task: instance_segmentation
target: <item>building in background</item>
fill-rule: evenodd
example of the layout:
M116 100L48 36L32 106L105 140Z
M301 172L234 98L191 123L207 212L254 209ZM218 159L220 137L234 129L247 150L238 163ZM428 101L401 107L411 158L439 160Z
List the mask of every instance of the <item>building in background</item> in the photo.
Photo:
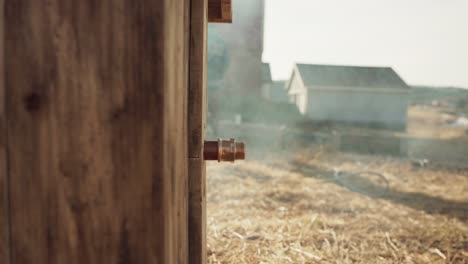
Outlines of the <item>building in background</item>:
M278 103L285 103L289 102L288 92L286 87L287 81L281 80L279 81L273 81L273 82L270 89L270 101Z
M273 81L272 78L270 64L268 63L263 63L262 72L262 98L270 102L277 103L288 103L288 93L286 87L286 81Z
M408 86L391 67L366 67L296 64L287 86L290 102L295 104L301 113L308 116L313 121L323 121L345 123L397 130L406 130L407 124L408 99L410 90Z
M270 100L270 96L272 84L273 83L272 78L271 72L270 65L269 63L263 63L262 66L262 85L261 89L262 97L267 100Z
M264 14L265 4L264 0L237 0L233 2L233 24L210 24L208 32L208 58L209 64L208 75L212 77L209 85L210 89L223 89L224 92L241 95L255 96L260 97L262 90L262 60L264 28ZM212 53L211 46L216 46L216 54ZM225 56L224 58L216 59L212 56ZM221 80L218 76L220 71L223 75ZM219 64L209 63L215 61ZM222 48L218 45L225 45ZM218 63L224 63L222 66Z

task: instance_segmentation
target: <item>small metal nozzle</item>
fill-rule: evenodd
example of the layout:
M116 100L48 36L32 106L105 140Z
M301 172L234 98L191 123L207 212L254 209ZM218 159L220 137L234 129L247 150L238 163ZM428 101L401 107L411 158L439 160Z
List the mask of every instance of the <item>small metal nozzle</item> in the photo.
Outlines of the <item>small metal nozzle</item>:
M204 160L216 160L219 162L234 162L237 160L245 160L245 144L242 142L236 142L235 139L225 140L220 139L217 141L205 141L204 146Z

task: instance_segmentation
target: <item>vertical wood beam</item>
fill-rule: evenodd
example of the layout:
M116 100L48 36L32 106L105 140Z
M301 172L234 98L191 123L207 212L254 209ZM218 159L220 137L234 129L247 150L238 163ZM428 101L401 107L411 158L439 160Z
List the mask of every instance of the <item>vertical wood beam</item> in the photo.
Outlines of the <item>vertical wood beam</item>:
M213 23L232 23L232 5L231 0L208 0L208 22Z
M207 28L207 16L208 4L207 0L191 0L191 19L190 42L189 87L189 92L188 111L190 115L188 119L189 165L189 246L190 264L207 264L206 253L206 197L205 186L206 182L205 163L203 160L203 153L206 101L206 73L207 62L206 58Z
M19 0L5 2L5 98L8 121L8 138L12 260L13 264L106 263L184 264L188 262L188 208L187 90L188 58L185 49L188 44L185 0L142 0L138 1L116 0L84 1L66 0ZM3 167L0 167L0 179L4 178Z
M206 0L191 0L191 20L190 43L189 83L189 90L188 95L189 99L188 106L188 113L190 113L188 121L189 149L189 158L203 158L203 152L206 103L206 89L207 67L207 25Z
M10 258L9 254L10 250L9 231L8 187L7 151L6 144L7 144L6 123L5 107L4 64L4 7L4 0L0 0L0 263L10 264Z
M189 158L190 178L190 192L189 215L189 255L190 257L189 264L207 264L207 250L206 227L207 223L206 210L206 189L205 185L206 179L206 169L205 162L201 159Z

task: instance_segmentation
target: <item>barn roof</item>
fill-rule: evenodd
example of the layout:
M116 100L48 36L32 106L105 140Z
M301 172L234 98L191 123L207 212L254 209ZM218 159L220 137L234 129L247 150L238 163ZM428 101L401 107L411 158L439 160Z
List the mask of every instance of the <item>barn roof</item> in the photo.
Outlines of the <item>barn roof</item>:
M297 67L304 82L305 86L310 87L315 85L318 86L329 86L352 87L377 88L408 88L407 84L402 79L391 67L371 67L349 66L327 65L297 64Z
M288 97L288 93L286 89L286 85L287 81L273 81L271 88L271 94L270 92L271 100L276 101L287 101Z
M262 63L262 82L272 82L272 78L271 74L270 65L269 63Z

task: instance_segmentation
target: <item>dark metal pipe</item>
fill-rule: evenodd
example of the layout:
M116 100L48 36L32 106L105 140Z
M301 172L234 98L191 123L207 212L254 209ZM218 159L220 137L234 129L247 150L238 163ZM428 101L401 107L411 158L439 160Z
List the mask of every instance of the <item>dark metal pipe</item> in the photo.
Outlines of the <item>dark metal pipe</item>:
M218 141L205 141L204 146L204 160L214 161L215 159L216 161L218 160L219 152Z
M218 141L205 141L204 146L204 160L216 160L219 162L234 162L237 160L245 160L245 144L242 142L236 142L234 139L226 140L219 139Z

